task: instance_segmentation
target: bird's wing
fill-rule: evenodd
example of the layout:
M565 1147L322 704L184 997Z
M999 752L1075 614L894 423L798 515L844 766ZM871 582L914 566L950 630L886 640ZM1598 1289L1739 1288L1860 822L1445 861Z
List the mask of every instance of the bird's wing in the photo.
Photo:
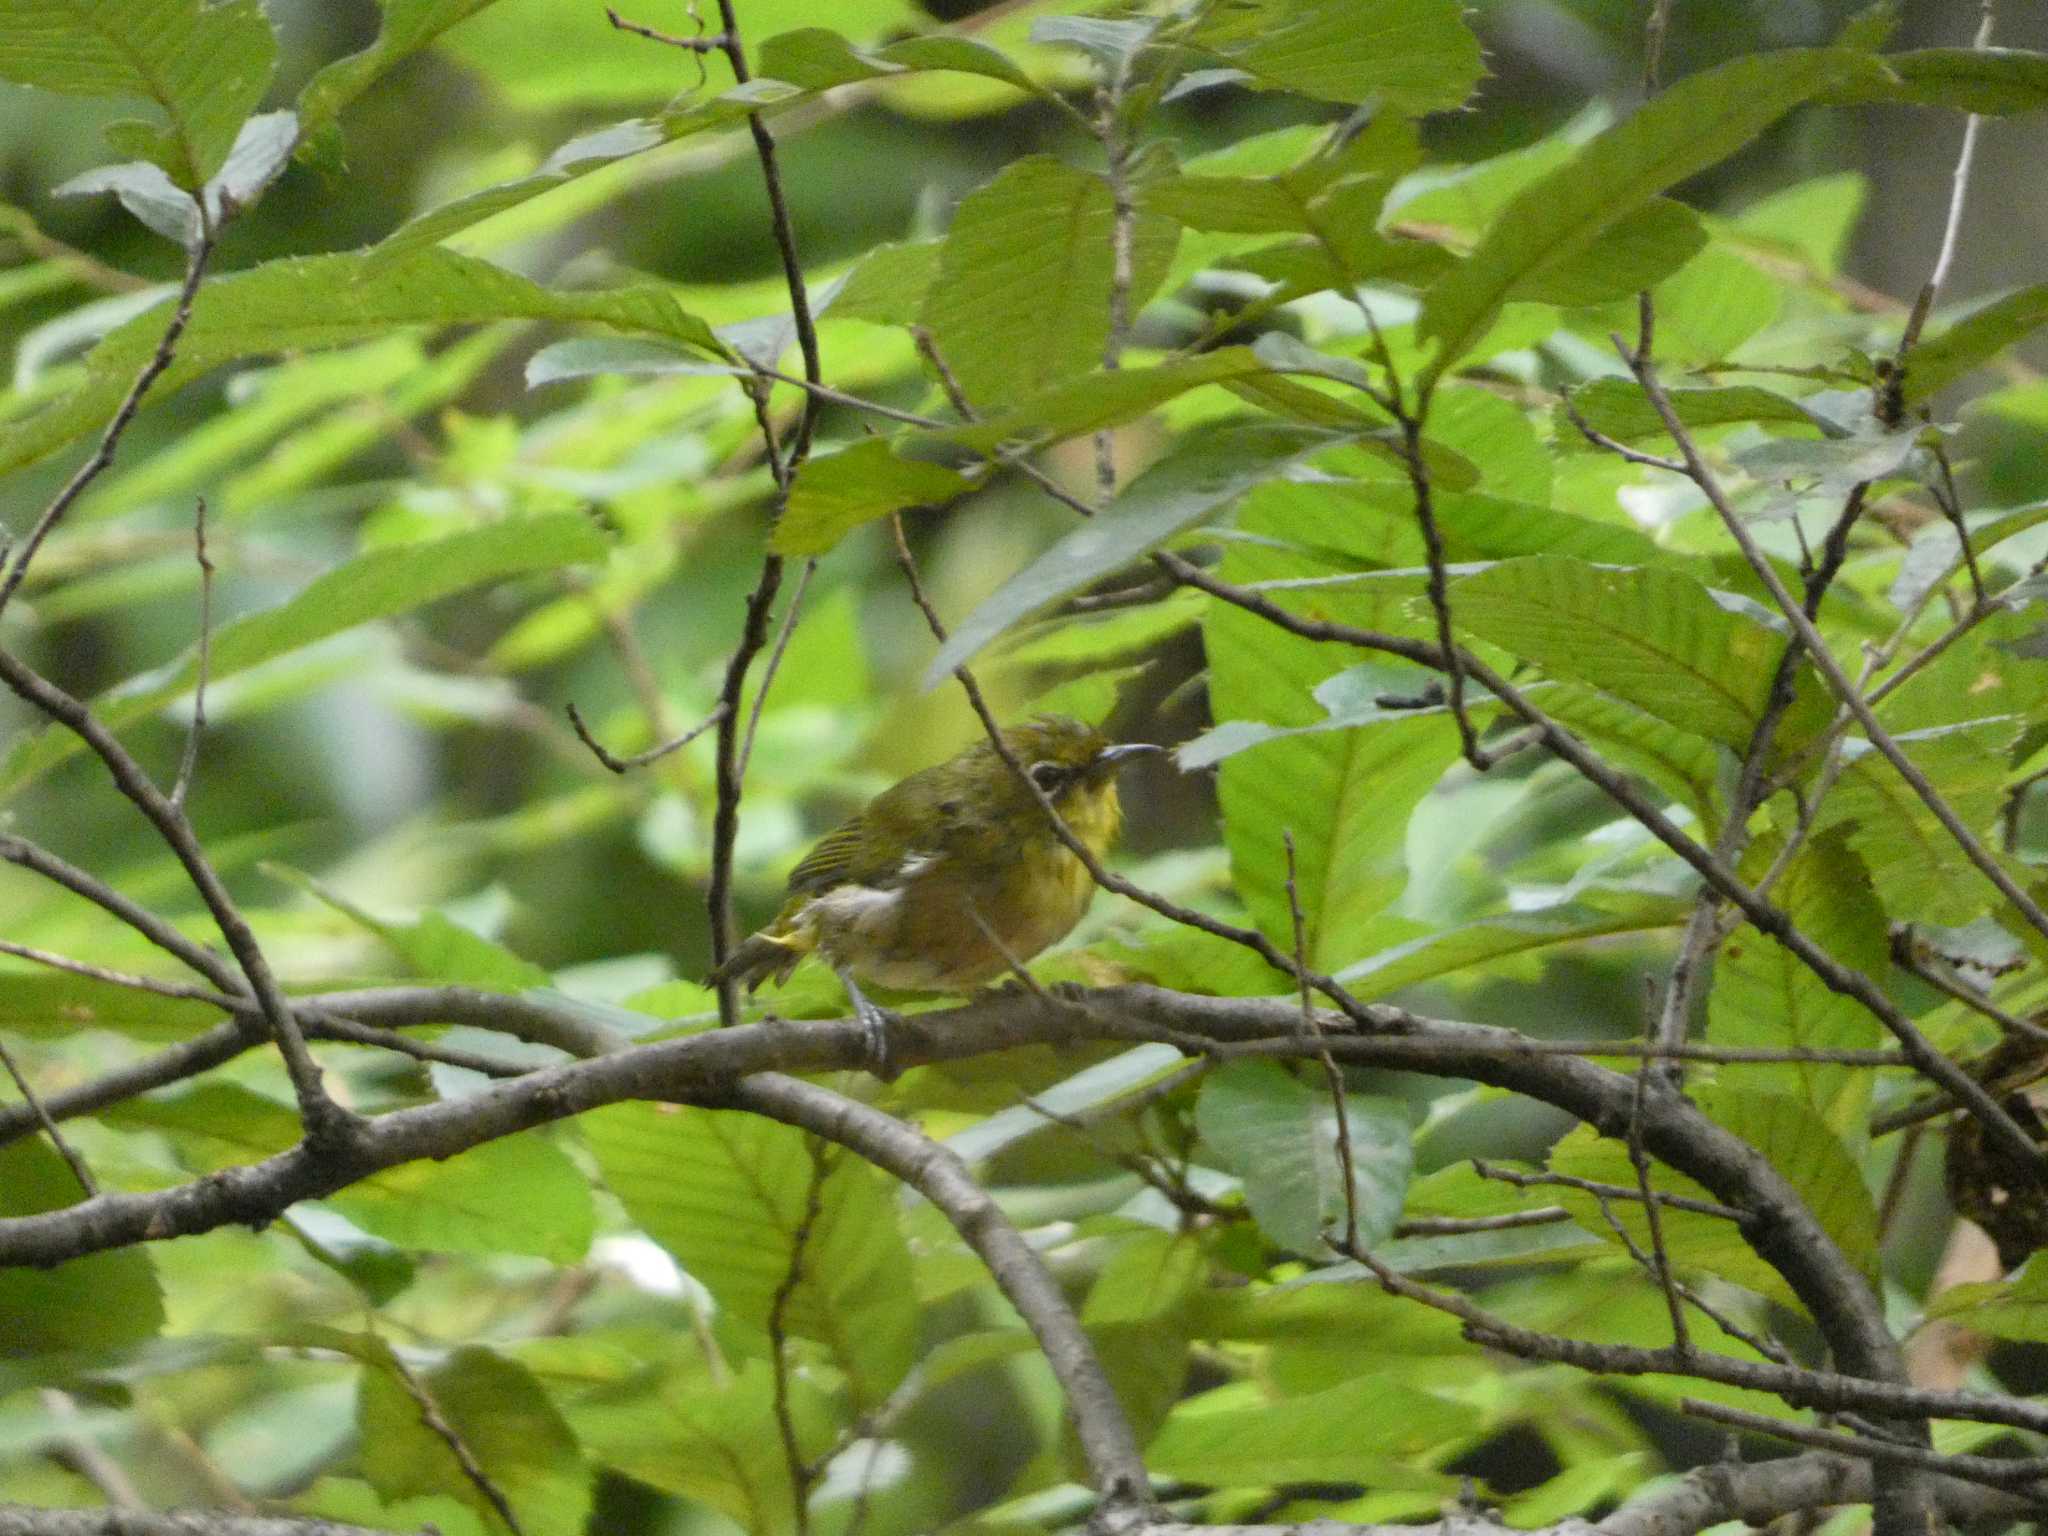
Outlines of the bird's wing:
M897 884L940 852L945 833L944 804L933 806L929 789L922 781L936 769L925 769L890 788L819 841L792 870L787 883L790 896L813 894L845 883L887 888Z

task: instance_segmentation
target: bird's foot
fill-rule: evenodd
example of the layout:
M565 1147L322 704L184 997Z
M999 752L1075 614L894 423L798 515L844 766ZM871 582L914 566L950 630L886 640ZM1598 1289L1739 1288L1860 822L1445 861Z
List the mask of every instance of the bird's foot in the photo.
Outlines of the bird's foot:
M893 1081L899 1070L894 1061L888 1035L889 1027L902 1021L899 1015L878 1005L866 996L847 974L842 973L840 978L862 1029L864 1041L865 1069L884 1082Z
M891 1052L888 1030L891 1025L901 1022L900 1016L863 998L855 1009L864 1033L867 1070L884 1082L893 1081L898 1071Z

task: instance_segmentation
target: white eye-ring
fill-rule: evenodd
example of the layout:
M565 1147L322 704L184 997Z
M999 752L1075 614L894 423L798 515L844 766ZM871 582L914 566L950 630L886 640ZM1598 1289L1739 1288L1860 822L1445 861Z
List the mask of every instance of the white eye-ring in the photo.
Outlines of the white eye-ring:
M1064 765L1052 760L1043 760L1032 765L1028 771L1032 781L1042 792L1051 793L1061 786L1068 778L1068 771Z

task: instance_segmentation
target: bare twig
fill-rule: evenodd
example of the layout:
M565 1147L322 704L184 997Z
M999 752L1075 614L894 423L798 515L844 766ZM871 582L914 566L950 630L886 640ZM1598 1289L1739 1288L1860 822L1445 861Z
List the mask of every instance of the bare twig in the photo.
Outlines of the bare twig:
M4 610L26 576L28 567L60 520L113 461L121 441L154 383L172 366L180 340L190 320L195 298L215 247L217 233L203 197L197 200L200 229L188 255L185 275L172 305L171 315L150 359L145 363L115 411L94 453L79 467L44 510L0 575L0 612Z
M1845 1434L1690 1398L1680 1398L1678 1406L1683 1413L1742 1430L1768 1435L1797 1444L1877 1461L1894 1461L1993 1487L2033 1487L2048 1479L2048 1458L2011 1459L1938 1452L1877 1437Z
M45 1135L67 1166L88 1199L96 1197L100 1191L85 1162L70 1145L22 1070L4 1040L0 1038L0 1061L28 1109L32 1112Z
M743 781L767 697L798 622L802 605L809 583L817 568L817 560L813 558L806 561L799 573L787 605L782 622L762 672L738 754L736 769L737 774Z
M394 1349L387 1348L380 1353L394 1376L418 1408L423 1425L446 1444L464 1476L487 1502L513 1536L526 1536L506 1495L482 1465L462 1435L444 1414L426 1386Z
M674 753L721 722L729 712L729 706L722 700L703 720L680 735L646 750L622 758L613 754L596 739L573 702L566 705L566 712L576 735L606 769L621 775Z
M200 572L200 603L192 716L179 766L168 802L182 812L197 764L200 742L206 726L205 700L210 665L213 582L216 569L208 554L206 539L207 502L201 496L196 503L194 530L195 555Z
M806 1189L805 1208L791 1239L789 1262L772 1295L766 1326L771 1358L773 1411L790 1484L794 1529L798 1536L807 1536L810 1529L809 1500L819 1472L804 1455L799 1442L790 1400L790 1368L787 1320L790 1304L803 1278L808 1243L822 1212L823 1187L829 1172L822 1149L814 1138L805 1138L811 1167Z
M1285 887L1289 906L1302 1026L1305 1037L1315 1041L1332 1105L1345 1208L1344 1251L1358 1247L1360 1230L1355 1171L1344 1079L1324 1040L1319 1020L1311 1002L1306 954L1305 921L1298 888L1296 850L1291 828L1282 830L1286 874Z
M1063 1390L1075 1432L1101 1500L1111 1510L1145 1511L1151 1504L1150 1485L1133 1431L1089 1341L1057 1283L996 1202L975 1184L957 1155L883 1112L800 1080L770 1073L752 1077L734 1086L736 1104L835 1141L916 1189L938 1209L979 1256L1032 1331Z
M1918 339L1919 334L1951 270L1958 247L1962 216L1967 196L1982 119L1973 112L1967 117L1951 185L1949 203L1936 262L1915 301L1900 340L1897 356L1901 361ZM1971 47L1979 52L1989 47L1996 13L1993 0L1982 0L1979 26ZM1903 385L1902 375L1895 369L1895 390Z
M1519 1188L1556 1187L1575 1189L1602 1201L1617 1200L1641 1201L1647 1205L1660 1205L1743 1224L1749 1219L1746 1213L1726 1205L1658 1190L1627 1187L1556 1172L1515 1170L1481 1159L1473 1159L1472 1166L1480 1177L1507 1183Z

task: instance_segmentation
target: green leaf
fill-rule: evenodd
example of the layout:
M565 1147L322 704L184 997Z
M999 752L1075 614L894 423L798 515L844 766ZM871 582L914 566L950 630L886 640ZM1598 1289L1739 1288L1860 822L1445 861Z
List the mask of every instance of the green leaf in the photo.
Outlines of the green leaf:
M1911 349L1905 357L1903 391L1908 404L1928 399L2048 322L2048 284L2036 284L1984 305Z
M1457 361L1484 335L1506 300L1579 258L1650 200L1742 147L1785 112L1868 64L1863 56L1826 50L1792 50L1743 57L1682 80L1629 118L1591 141L1571 161L1523 190L1503 209L1471 256L1427 292L1420 322L1421 333L1442 343L1429 369L1433 377Z
M1451 607L1459 625L1566 680L1586 682L1672 725L1742 751L1766 702L1783 638L1761 624L1720 605L1698 581L1666 569L1610 569L1563 557L1543 556L1503 562L1451 585ZM1797 733L1781 732L1781 741L1795 742Z
M811 1141L800 1131L748 1114L628 1103L599 1110L578 1120L608 1183L637 1223L712 1292L723 1312L746 1328L765 1331L776 1295L796 1261L801 1269L785 1314L790 1331L825 1345L864 1406L878 1405L910 1369L919 1314L891 1184L863 1161Z
M1193 1479L1207 1485L1265 1487L1300 1482L1363 1482L1376 1489L1436 1490L1452 1486L1454 1478L1427 1469L1450 1459L1485 1433L1485 1420L1479 1407L1414 1387L1396 1375L1383 1373L1359 1377L1319 1392L1273 1401L1250 1382L1213 1390L1180 1403L1146 1450L1147 1469L1161 1477Z
M1619 935L1672 929L1684 921L1686 906L1666 897L1633 901L1612 912L1574 904L1457 925L1393 946L1349 965L1336 976L1358 999L1373 1000L1442 976L1468 973L1483 977L1492 963L1540 953L1562 945L1572 945Z
M1035 94L1044 93L1012 60L991 46L966 37L934 36L907 38L875 48L861 48L842 35L825 28L808 27L772 36L761 44L756 60L757 73L815 91L922 70L958 71L993 79Z
M1704 249L1709 238L1698 216L1682 204L1657 197L1610 226L1597 244L1544 265L1513 287L1510 298L1568 306L1593 305L1627 297L1668 278Z
M1820 423L1796 401L1769 389L1748 385L1713 388L1672 388L1666 392L1679 420L1694 432L1743 422L1782 423L1817 429ZM1668 436L1662 419L1639 385L1622 377L1594 380L1570 392L1571 405L1591 428L1620 443L1636 444ZM1553 429L1559 446L1574 451L1596 451L1561 404L1556 410Z
M38 0L12 0L0 29L0 78L69 95L143 98L163 109L168 127L122 122L116 151L157 163L184 189L195 192L224 162L242 124L264 95L276 63L277 43L259 0Z
M820 308L821 316L903 326L914 324L922 313L926 296L937 275L944 242L933 240L880 244L870 248Z
M1951 108L1958 111L1995 116L2015 115L2048 108L2048 54L2008 48L1957 48L1927 48L1882 56L1880 61L1894 79L1872 76L1824 99L1848 103L1883 102Z
M1321 100L1357 105L1376 97L1396 112L1419 114L1461 106L1483 73L1480 46L1456 0L1381 0L1365 12L1352 0L1254 0L1248 4L1212 8L1186 41L1250 77L1243 83L1254 89L1290 91Z
M155 1337L164 1324L163 1296L149 1255L139 1246L98 1253L47 1268L0 1268L0 1313L8 1322L0 1332L0 1360L67 1351L110 1351ZM58 1210L83 1200L86 1195L61 1157L41 1139L25 1139L0 1149L0 1217L20 1217Z
M1961 927L2002 899L1892 765L1858 737L1844 742L1845 765L1836 788L1824 803L1824 826L1850 822L1849 844L1868 867L1871 880L1889 918ZM2018 721L2006 719L1899 734L1895 739L1910 760L1919 767L1965 825L1983 836L1993 826L2004 796L2004 757L2019 729Z
M568 1408L569 1420L592 1458L647 1485L705 1505L759 1536L794 1530L797 1525L776 1412L777 1391L772 1367L757 1358L719 1381L702 1372L669 1372L651 1393L605 1393ZM818 1388L799 1370L789 1380L788 1408L800 1451L815 1456L832 1447L836 1424Z
M984 453L1010 442L1079 436L1131 421L1196 387L1266 374L1272 366L1247 347L1228 347L1190 357L1170 359L1154 366L1094 371L1053 385L991 417L924 435L932 441L959 445Z
M976 1164L1019 1142L1057 1126L1053 1115L1071 1116L1091 1111L1138 1091L1185 1064L1186 1058L1173 1046L1149 1043L1115 1055L1033 1094L1030 1102L994 1113L945 1139L946 1146L964 1160Z
M155 387L162 395L228 361L382 339L396 327L471 324L518 318L586 322L695 347L718 359L728 355L704 321L682 309L666 286L648 282L618 288L571 292L548 289L491 264L430 247L386 264L363 252L283 259L208 281L201 287L174 362ZM0 425L0 473L33 462L107 421L162 337L166 315L159 305L113 330L86 356L84 383L35 414Z
M1784 1095L1719 1083L1688 1090L1698 1107L1717 1124L1736 1135L1791 1184L1852 1266L1874 1283L1879 1273L1877 1210L1854 1155L1805 1103Z
M305 137L310 140L327 129L345 107L400 62L433 42L442 32L490 5L495 0L381 0L382 27L371 46L325 66L310 79L299 95L298 110Z
M1246 1059L1226 1065L1203 1082L1194 1117L1198 1132L1218 1162L1244 1180L1246 1202L1266 1237L1290 1253L1321 1258L1332 1253L1324 1234L1344 1230L1347 1218L1344 1165L1339 1150L1337 1109L1319 1073L1300 1079L1281 1062ZM1400 1101L1345 1093L1344 1106L1361 1245L1370 1246L1389 1235L1399 1218L1413 1160L1409 1113Z
M1721 773L1721 756L1715 747L1688 729L1675 726L1620 700L1581 685L1565 684L1545 691L1540 702L1546 714L1592 743L1618 765L1644 777L1697 816L1704 827L1716 828L1719 818L1715 800Z
M215 682L364 623L402 613L465 590L513 577L603 558L607 541L583 515L566 513L476 528L432 542L376 549L325 573L284 603L223 625L212 638L209 677ZM117 689L95 701L94 711L103 724L115 730L152 715L193 688L198 673L196 654L162 672ZM0 766L0 796L13 793L79 749L70 734L52 730L22 741Z
M650 119L631 119L581 134L558 148L531 174L468 194L410 220L366 253L371 265L402 261L494 216L607 167L690 136L729 127L752 113L769 116L804 99L800 91L777 92L775 81L760 81Z
M431 1371L414 1366L412 1371L437 1411L529 1533L567 1533L581 1530L591 1510L591 1476L574 1436L529 1370L487 1349L467 1345ZM357 1406L361 1467L370 1484L387 1500L444 1494L477 1511L489 1530L502 1530L502 1520L458 1459L447 1438L427 1425L420 1405L391 1368L371 1364L363 1370Z
M1885 1029L1863 1006L1828 989L1809 968L1775 942L1746 925L1725 941L1715 966L1709 1004L1707 1038L1710 1044L1829 1050L1876 1048L1887 1041ZM1776 887L1773 898L1807 937L1845 965L1881 982L1889 961L1885 915L1872 894L1864 868L1838 831L1808 843ZM1861 1136L1865 1128L1873 1075L1868 1069L1820 1063L1750 1064L1737 1069L1744 1087L1787 1094L1808 1105L1837 1136Z
M1101 177L1077 171L1047 156L1033 156L1011 163L996 177L961 201L940 252L938 272L926 297L922 319L970 402L982 410L1086 370L1101 359L1108 337L1115 212L1111 190ZM1133 230L1131 309L1134 314L1163 277L1180 230L1169 219L1140 214Z
M1413 807L1433 788L1457 753L1457 737L1446 711L1404 719L1390 710L1368 726L1307 732L1272 740L1224 761L1218 789L1235 890L1262 932L1285 953L1294 943L1282 831L1292 833L1307 958L1316 969L1337 970L1374 948L1372 922L1407 885L1406 828ZM1352 669L1330 678L1329 670L1339 659L1327 647L1278 632L1256 616L1218 602L1204 619L1212 711L1227 723L1206 739L1213 751L1222 732L1256 732L1258 721L1285 726L1316 725L1310 694L1334 715L1363 713L1376 693L1414 691L1413 671Z
M564 1265L581 1261L589 1248L595 1221L588 1181L542 1131L529 1131L487 1142L446 1161L415 1161L377 1173L330 1197L328 1202L355 1224L403 1249L431 1252L529 1254Z
M2020 1271L2005 1281L1958 1285L1929 1299L1925 1320L1955 1320L1974 1333L2027 1342L2048 1342L2048 1266L2031 1259Z
M104 1028L141 1041L183 1040L221 1020L221 1010L197 1001L162 997L86 977L41 970L0 972L0 1028L30 1037L55 1039L74 1035L81 1029Z
M1249 489L1334 441L1328 434L1301 428L1254 424L1221 427L1192 436L1138 477L1111 503L998 588L958 626L925 673L925 687L932 688L1016 622L1133 561L1181 531L1223 511Z
M778 553L795 556L824 554L855 528L906 508L943 503L973 488L974 482L940 464L898 457L886 439L863 439L835 453L811 458L800 468L769 544Z

